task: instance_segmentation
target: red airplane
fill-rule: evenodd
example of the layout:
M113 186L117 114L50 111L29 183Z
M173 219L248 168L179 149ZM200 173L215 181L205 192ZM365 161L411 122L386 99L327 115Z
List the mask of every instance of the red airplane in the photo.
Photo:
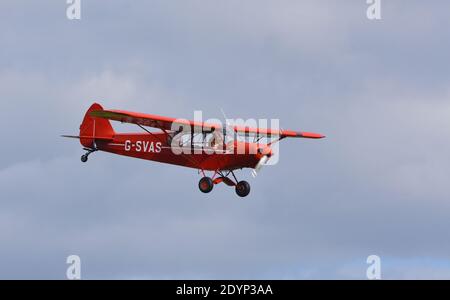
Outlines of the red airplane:
M230 186L234 186L238 196L243 197L247 196L251 190L248 181L238 181L233 170L245 168L252 168L255 177L257 172L274 155L271 145L285 138L304 138L317 139L324 138L322 134L275 129L266 129L244 126L224 126L218 123L208 123L119 110L104 110L101 105L94 103L87 111L81 124L79 136L73 136L63 135L66 137L79 139L81 144L87 152L81 156L81 162L87 162L89 155L99 150L126 156L188 167L198 169L203 176L199 182L199 189L204 193L208 193L213 189L214 185L222 182ZM110 120L134 124L140 127L145 132L141 133L116 133L111 125ZM214 171L212 177L205 176L205 171ZM243 135L247 140L239 140L239 135ZM150 131L146 127L155 128L159 131ZM250 136L254 138L253 142L247 141ZM265 143L260 142L262 138L267 139Z

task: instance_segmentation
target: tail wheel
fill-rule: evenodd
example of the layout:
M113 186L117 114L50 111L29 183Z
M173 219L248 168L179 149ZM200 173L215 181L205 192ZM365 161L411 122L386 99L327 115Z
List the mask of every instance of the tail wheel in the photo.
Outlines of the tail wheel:
M85 163L86 162L88 161L88 156L86 155L82 155L81 158L81 162Z
M237 195L241 197L246 197L250 192L250 184L246 181L242 181L238 182L235 188L236 192Z
M200 191L204 193L208 193L211 192L214 186L213 180L209 177L204 177L200 179L199 183L199 187Z

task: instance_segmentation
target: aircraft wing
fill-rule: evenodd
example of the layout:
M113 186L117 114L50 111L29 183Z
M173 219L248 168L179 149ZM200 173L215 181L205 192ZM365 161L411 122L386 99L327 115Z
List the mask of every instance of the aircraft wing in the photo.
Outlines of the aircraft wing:
M220 124L202 122L196 122L183 119L179 119L154 115L118 110L98 110L90 112L91 116L98 117L121 122L124 123L129 123L156 128L169 131L173 130L172 125L174 122L180 126L190 126L192 131L203 132L210 132L214 130L220 130L224 127ZM325 137L323 135L316 133L287 130L283 130L265 129L252 127L238 126L232 126L232 128L235 132L247 135L270 136L274 136L280 139L288 137L317 139Z
M321 134L309 132L304 132L288 130L279 130L269 129L257 128L237 126L234 126L234 130L239 133L247 135L270 136L277 136L281 139L282 138L290 137L297 138L305 138L318 139L326 137Z
M196 122L183 119L178 119L174 118L155 115L132 112L119 110L97 110L90 113L93 116L121 122L124 123L129 123L161 129L169 131L173 129L171 124L175 123L178 125L189 126L195 130L202 131L211 131L214 129L221 129L221 124L216 124L201 122Z

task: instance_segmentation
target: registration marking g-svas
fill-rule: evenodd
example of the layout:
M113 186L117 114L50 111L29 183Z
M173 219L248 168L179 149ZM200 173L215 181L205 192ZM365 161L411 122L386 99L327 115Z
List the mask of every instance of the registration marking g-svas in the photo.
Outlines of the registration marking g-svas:
M159 153L161 152L161 146L162 146L161 142L145 141L136 141L136 143L132 143L132 141L128 140L126 140L124 144L124 150L127 151L131 151L133 150L137 152Z

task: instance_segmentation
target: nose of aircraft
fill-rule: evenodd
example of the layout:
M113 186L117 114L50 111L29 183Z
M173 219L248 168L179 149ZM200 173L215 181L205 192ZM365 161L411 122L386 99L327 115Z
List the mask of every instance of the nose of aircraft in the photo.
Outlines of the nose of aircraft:
M253 171L252 172L253 177L256 177L261 168L265 165L272 155L272 150L269 146L259 147L256 155L257 163L255 166Z
M258 160L265 156L270 157L271 157L273 153L272 149L268 146L262 146L258 148L256 156L257 156Z

